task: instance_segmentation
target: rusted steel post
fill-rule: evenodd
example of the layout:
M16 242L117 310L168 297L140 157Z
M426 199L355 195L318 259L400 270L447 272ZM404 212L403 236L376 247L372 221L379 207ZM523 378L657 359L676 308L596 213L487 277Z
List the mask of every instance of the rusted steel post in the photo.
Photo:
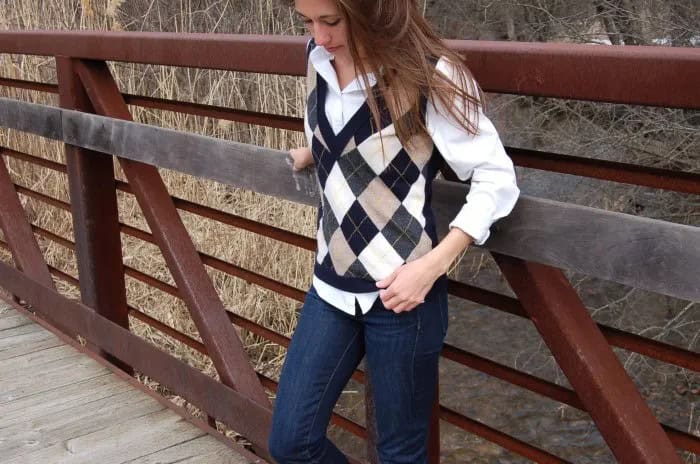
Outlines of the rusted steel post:
M27 275L46 287L54 289L54 284L46 262L35 238L8 171L4 159L0 155L0 230L2 230L7 243L17 267ZM64 325L60 324L58 315L52 321L60 330L69 333ZM20 305L21 301L16 295L12 295L12 300ZM4 149L0 148L1 155Z
M65 144L65 150L78 268L82 303L128 330L129 325L122 256L113 162L113 158L108 155ZM61 107L90 113L95 112L76 73L76 60L66 57L56 57L56 63L59 87L59 99ZM92 341L87 346L132 375L132 369L105 352L101 351Z
M39 247L23 208L20 202L4 160L0 155L0 227L8 244L17 267L32 279L49 288L54 289L54 284L46 262Z
M682 464L681 459L655 417L629 377L563 272L556 268L494 253L494 258L582 402L616 457L622 464Z
M223 383L233 388L264 407L270 407L270 402L251 364L242 342L235 332L226 315L226 311L209 277L190 237L156 168L150 165L121 158L119 160L159 247L188 307L210 356ZM125 120L134 120L105 62L99 61L84 61L77 66L78 72L92 104L99 114Z

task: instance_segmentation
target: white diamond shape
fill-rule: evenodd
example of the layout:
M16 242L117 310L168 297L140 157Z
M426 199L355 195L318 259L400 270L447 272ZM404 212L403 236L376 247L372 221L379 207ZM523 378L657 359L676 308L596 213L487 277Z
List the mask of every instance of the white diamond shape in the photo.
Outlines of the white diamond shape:
M355 197L344 177L337 163L336 162L327 178L324 191L327 199L327 203L330 205L331 209L335 215L338 222L340 224L345 215L355 201Z
M319 222L319 226L317 232L317 261L320 265L328 252L326 241L324 237L323 230L323 222L322 217Z
M423 209L426 201L425 194L425 186L426 180L422 173L411 187L408 194L402 203L408 212L419 222L423 228L426 224L426 220L423 214Z
M363 141L357 148L364 159L374 172L377 175L381 174L402 148L402 144L396 134L394 124L388 126L379 133L375 133ZM382 153L382 145L384 149Z
M382 234L378 234L370 242L358 257L359 261L363 264L373 279L380 280L388 276L398 267L404 263L403 259L396 252Z

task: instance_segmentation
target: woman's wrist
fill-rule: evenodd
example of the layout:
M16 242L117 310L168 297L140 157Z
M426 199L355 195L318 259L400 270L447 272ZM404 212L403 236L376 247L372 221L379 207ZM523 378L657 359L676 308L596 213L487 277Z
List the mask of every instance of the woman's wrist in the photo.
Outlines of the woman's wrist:
M473 242L473 238L458 228L452 228L439 244L423 257L428 268L429 272L433 273L436 277L447 273L455 259Z

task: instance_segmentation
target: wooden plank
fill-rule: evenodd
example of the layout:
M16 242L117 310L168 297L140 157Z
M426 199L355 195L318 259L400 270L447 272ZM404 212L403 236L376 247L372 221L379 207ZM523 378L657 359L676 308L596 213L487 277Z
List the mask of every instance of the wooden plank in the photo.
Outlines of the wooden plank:
M163 464L167 463L188 464L247 464L251 462L247 459L237 454L230 449L224 446L213 437L205 435L141 457L126 462L123 464Z
M19 101L11 99L4 99L0 105L0 126L6 127L30 133L59 141L62 137L62 110L58 108ZM26 105L31 105L32 110L28 110ZM43 107L41 111L37 111L38 107Z
M17 327L22 325L33 324L33 322L24 316L12 311L3 312L5 313L0 312L0 332L6 329ZM2 336L0 333L0 337Z
M44 332L35 332L12 338L13 343L9 344L0 349L0 361L18 357L52 348L61 346L62 342L52 334Z
M57 444L65 451L72 439L88 436L136 419L165 410L170 414L177 416L174 412L168 410L155 400L139 391L129 389L118 394L94 400L89 399L82 405L74 405L71 409L51 412L28 421L16 423L2 429L2 433L7 437L0 448L0 452L7 461L21 456L31 462L54 462L53 460L40 458L44 452L55 454L51 450ZM120 440L126 447L133 444L124 441L124 437L116 435L111 437L106 433L99 436L107 441ZM86 446L79 447L87 450L104 446L96 442ZM197 429L198 434L204 433Z
M55 464L71 463L69 464L84 463L118 464L153 452L203 435L203 431L195 427L180 416L166 408L123 421L119 421L101 429L86 433L76 431L73 437L62 437L61 441L31 453L26 453L4 461L4 464L17 464L29 462L43 462ZM119 407L113 411L119 415ZM148 398L152 402L157 404L154 399ZM109 417L105 422L112 422ZM143 399L143 393L138 393Z
M62 411L96 400L134 389L110 373L105 373L104 375L98 376L41 392L37 394L16 399L0 405L0 429L22 422L26 422L44 416Z
M92 310L77 302L67 299L56 292L40 285L5 263L0 262L0 281L12 292L22 297L41 313L41 308L48 306L58 308L66 314L66 319L75 333L79 333L89 340L100 340L100 344L104 349L135 368L139 371L156 379L174 393L181 396L213 417L227 424L258 446L265 446L269 435L272 414L271 410L262 406L196 369L160 350L148 342L117 325L95 314Z
M12 373L23 374L25 369L30 371L34 368L39 369L49 369L49 366L55 365L65 359L71 359L76 357L80 353L71 347L63 345L58 346L39 351L26 353L0 362L0 376L10 376ZM11 379L6 379L2 381L5 386L12 381Z
M7 361L0 362L0 378L3 378L3 389L0 393L0 404L31 395L39 393L86 379L102 375L108 371L104 367L74 350L77 355L72 355L68 357L56 360L48 364L44 364L39 372L37 367L19 367L12 371L5 370L8 362L16 362L17 358L13 358ZM41 371L41 376L36 375Z
M558 202L523 196L510 216L495 226L493 236L485 246L493 251L606 279L639 288L694 301L700 300L700 285L694 271L695 263L700 262L700 229L692 227ZM286 154L278 151L93 115L64 111L65 137L73 144L223 182L235 186L307 204L318 204L318 195L315 177L309 170L299 173L292 173ZM439 229L444 230L464 201L468 186L437 180L434 184L434 206ZM48 119L57 109L0 99L0 114L20 111L41 114L45 111ZM14 124L11 119L1 123Z
M12 343L12 339L15 337L36 332L47 332L35 324L23 324L16 326L7 328L3 330L0 330L0 350L4 347L3 343Z

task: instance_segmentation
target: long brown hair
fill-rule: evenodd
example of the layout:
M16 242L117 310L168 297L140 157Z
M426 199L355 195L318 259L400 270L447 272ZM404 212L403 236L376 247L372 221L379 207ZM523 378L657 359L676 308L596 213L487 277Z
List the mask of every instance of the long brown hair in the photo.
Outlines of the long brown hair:
M482 94L460 55L448 48L431 28L419 10L416 0L335 0L338 7L347 22L349 50L353 59L357 75L362 76L366 89L371 88L367 73L373 71L377 79L377 86L385 102L400 141L406 146L414 136L428 136L420 107L421 96L440 103L449 112L449 116L471 134L476 134L478 127L478 109L482 99ZM454 82L441 73L435 71L435 64L440 57L445 57L455 69ZM374 93L370 91L366 98L376 127L380 127L380 109Z

